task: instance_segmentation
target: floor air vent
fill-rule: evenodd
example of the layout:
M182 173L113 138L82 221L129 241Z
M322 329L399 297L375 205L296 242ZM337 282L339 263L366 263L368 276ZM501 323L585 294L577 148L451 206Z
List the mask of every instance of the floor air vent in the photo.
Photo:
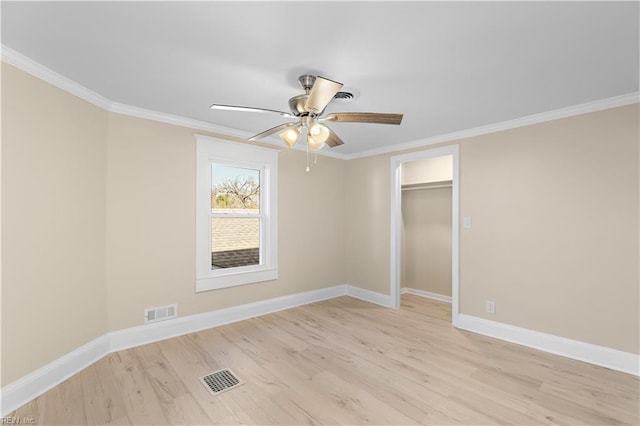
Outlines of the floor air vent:
M239 386L243 384L243 382L237 378L231 370L227 369L223 369L205 376L200 379L205 386L213 395L217 395L221 393Z

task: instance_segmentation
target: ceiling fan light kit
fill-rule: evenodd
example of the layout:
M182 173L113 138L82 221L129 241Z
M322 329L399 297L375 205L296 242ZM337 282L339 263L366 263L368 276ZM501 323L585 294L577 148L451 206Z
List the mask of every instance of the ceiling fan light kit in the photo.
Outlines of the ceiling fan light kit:
M296 127L292 127L279 134L280 139L284 142L291 148L295 145L298 140L300 136L300 130Z
M316 139L313 137L309 135L308 138L308 147L309 151L314 152L316 152L320 150L325 146L325 142L321 140Z
M315 122L309 128L308 137L312 139L322 145L318 149L322 148L325 144L329 137L330 132L328 128L322 124ZM315 150L311 149L313 151Z
M277 133L282 141L291 148L297 143L302 133L301 129L306 129L307 151L316 152L322 149L326 144L330 147L340 146L344 143L332 130L320 122L342 122L387 124L400 125L404 114L357 112L329 113L325 118L321 116L329 103L339 94L343 84L323 77L310 75L301 75L298 80L305 93L289 98L289 105L291 113L269 109L219 104L213 104L210 108L216 110L224 110L257 112L277 114L282 117L299 119L298 121L281 124L251 137L250 141L258 140Z

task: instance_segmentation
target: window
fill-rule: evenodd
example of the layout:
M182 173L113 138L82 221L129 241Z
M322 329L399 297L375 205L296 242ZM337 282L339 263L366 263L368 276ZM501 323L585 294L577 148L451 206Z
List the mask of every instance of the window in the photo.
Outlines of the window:
M197 135L197 185L196 292L277 279L277 150L239 143L229 142Z

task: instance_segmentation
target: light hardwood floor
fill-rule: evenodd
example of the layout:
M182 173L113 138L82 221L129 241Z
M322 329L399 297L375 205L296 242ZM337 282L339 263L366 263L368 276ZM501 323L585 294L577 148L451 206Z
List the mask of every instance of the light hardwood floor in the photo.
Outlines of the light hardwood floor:
M450 305L410 295L403 295L401 310L390 310L347 297L342 297L111 354L18 410L11 415L21 418L33 418L37 424L343 424L580 424L639 424L639 380L633 376L455 329L450 324ZM246 384L214 397L205 390L197 378L222 368L231 368Z

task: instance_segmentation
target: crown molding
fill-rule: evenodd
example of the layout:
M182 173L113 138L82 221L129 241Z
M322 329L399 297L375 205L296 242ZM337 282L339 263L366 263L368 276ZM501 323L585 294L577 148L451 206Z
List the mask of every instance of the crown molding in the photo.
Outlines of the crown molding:
M253 133L180 116L115 102L63 76L39 63L4 45L0 45L2 61L54 86L99 107L111 112L168 124L244 139L251 137ZM345 160L347 155L327 150L321 150L318 155L341 159ZM279 139L272 137L264 138L261 142L281 148L282 144ZM302 143L293 148L300 151L307 151Z
M241 138L247 138L253 135L248 132L229 128L201 121L115 102L63 76L16 51L0 44L2 61L18 68L25 72L58 88L108 111L134 117L190 128L197 130L213 132Z
M396 153L401 151L478 136L560 119L637 103L640 101L639 92L636 91L618 96L571 106L500 122L427 138L364 151L358 153L346 155L347 160L355 159L390 153Z
M189 128L191 129L223 134L223 135L246 139L252 135L251 133L218 125L211 123L187 118L180 116L170 114L142 108L124 104L112 102L107 111L138 118Z
M0 43L1 57L3 61L88 102L111 112L164 123L246 139L254 135L248 132L193 119L114 102L103 96L67 78L14 50ZM319 155L345 160L355 159L396 152L478 136L584 114L632 104L640 102L638 91L618 96L576 105L464 130L350 154L345 154L329 150L318 151ZM281 148L281 143L277 138L269 137L260 141ZM292 148L303 152L307 149L302 143Z
M108 110L112 102L103 96L48 68L33 60L2 44L0 47L2 61L15 67L33 76L99 107Z
M221 135L234 137L247 140L254 135L253 133L237 129L175 115L160 112L115 102L111 102L108 111L133 117L145 119L207 132L211 132ZM268 137L260 140L261 143L269 144L280 149L285 148L279 139L272 137ZM346 160L346 155L326 150L321 150L318 154L324 156ZM306 151L304 144L298 144L293 149L300 151Z
M120 103L112 102L107 111L133 117L145 119L207 132L244 139L249 143L248 139L254 133L218 125L211 123L146 109ZM270 137L259 140L263 143L271 145L279 149L285 148L279 139ZM320 155L342 159L345 159L345 155L326 150L318 153ZM305 151L304 144L299 144L293 148L299 151Z

